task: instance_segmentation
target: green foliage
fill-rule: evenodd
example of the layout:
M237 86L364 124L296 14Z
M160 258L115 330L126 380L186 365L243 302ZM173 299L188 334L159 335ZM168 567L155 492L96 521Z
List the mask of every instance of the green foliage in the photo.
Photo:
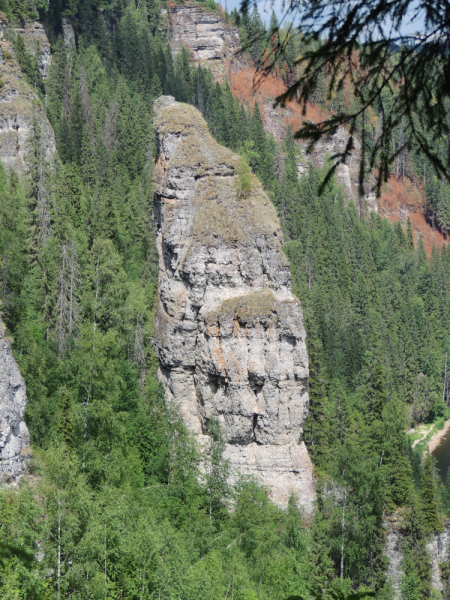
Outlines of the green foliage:
M250 168L247 161L243 155L239 161L236 171L237 177L235 186L236 192L238 199L247 197L251 190L252 176Z
M29 83L42 91L44 90L43 85L42 78L35 58L27 50L23 38L20 34L17 34L14 39L14 49L16 58Z
M7 17L19 24L24 24L39 17L43 18L47 11L49 2L46 0L3 0L0 4L0 10L6 13Z
M353 593L349 593L339 589L329 589L329 590L321 588L308 587L308 594L307 598L312 598L315 600L324 600L330 598L334 600L361 600L364 598L375 597L375 592L370 590ZM286 600L304 600L306 596L291 596Z
M33 555L27 552L22 549L8 543L0 542L0 564L3 568L5 565L5 559L9 558L14 557L21 561L25 563L30 563L33 559Z
M246 109L234 98L228 84L218 85L208 69L191 67L185 47L174 59L158 27L159 3L147 2L50 2L49 19L58 34L62 12L72 15L78 42L68 55L61 36L54 38L51 71L45 85L45 106L56 135L58 158L49 166L37 119L28 145L26 182L0 168L0 291L4 318L15 341L14 352L27 383L28 399L26 418L32 437L34 478L17 490L1 490L0 543L11 543L38 557L30 567L6 555L1 576L6 598L91 598L276 599L290 596L358 600L370 586L382 599L390 597L385 575L383 514L404 506L407 520L404 595L430 596L430 567L425 548L427 536L441 527L434 469L413 453L405 431L412 421L425 421L447 412L441 397L446 353L449 349L450 253L445 247L429 261L420 242L414 248L411 226L391 225L376 214L362 219L354 204L345 205L342 190L331 177L325 184L326 172L312 168L299 180L297 148L290 130L281 145L265 134L259 105ZM156 377L158 365L151 343L158 266L152 210L152 168L156 151L152 129L153 101L163 92L197 106L217 140L242 156L237 175L237 195L249 194L254 171L278 209L287 241L285 250L291 262L293 286L304 310L310 368L310 409L303 433L319 480L317 510L307 522L292 496L286 511L279 511L254 480L242 478L230 487L223 432L215 418L207 422L210 440L201 453L174 406L168 406ZM293 76L292 64L302 45L272 18L272 34L253 55L256 62L283 42L289 58L276 64L286 83ZM23 70L37 87L35 64L19 38L15 39ZM266 32L254 10L243 24L251 35ZM111 35L107 33L99 9L114 11L118 22ZM318 85L317 102L328 102Z
M432 454L427 454L424 460L422 476L421 503L421 508L424 528L426 533L437 532L442 531L442 525L439 519L438 513L437 492L436 476L434 472L434 460Z

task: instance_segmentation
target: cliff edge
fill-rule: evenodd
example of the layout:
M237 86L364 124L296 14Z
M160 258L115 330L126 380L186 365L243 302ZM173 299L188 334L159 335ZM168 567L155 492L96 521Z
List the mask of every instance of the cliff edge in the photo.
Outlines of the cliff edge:
M154 210L158 233L159 269L159 286L154 342L160 365L159 376L165 387L167 401L178 404L189 429L199 436L200 442L207 440L208 420L218 417L227 438L226 456L235 470L256 476L270 488L273 501L285 507L291 492L295 493L306 512L311 512L315 496L312 464L301 436L308 406L308 361L301 307L292 294L289 265L282 251L283 238L276 211L263 192L257 179L252 177L251 192L245 197L237 198L236 183L239 157L212 139L200 112L167 96L155 101L155 125L158 153L155 175Z
M24 472L30 452L29 446L30 440L28 429L24 421L24 415L27 401L25 384L13 356L10 341L6 336L4 326L0 319L0 451L1 455L0 470L3 480L8 482L17 478Z

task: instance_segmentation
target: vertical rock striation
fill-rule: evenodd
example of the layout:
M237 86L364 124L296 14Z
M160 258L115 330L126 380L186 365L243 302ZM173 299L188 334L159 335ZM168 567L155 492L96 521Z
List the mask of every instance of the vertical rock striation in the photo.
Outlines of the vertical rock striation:
M30 440L28 429L24 421L24 415L27 401L25 384L13 356L10 342L6 336L3 324L0 319L0 451L1 455L0 470L3 480L10 481L15 479L23 473L29 454L29 444Z
M159 376L164 385L167 400L178 404L189 429L198 435L201 442L207 440L208 422L213 416L219 419L227 438L226 454L235 470L256 476L270 488L272 499L285 507L291 492L296 493L306 512L311 512L315 495L312 465L301 437L308 406L308 361L301 308L291 292L291 279L288 262L282 251L283 236L275 210L263 192L257 179L253 176L251 191L245 198L236 195L236 173L239 157L212 140L201 114L193 107L175 102L172 97L162 97L155 104L155 127L158 149L155 177L154 205L160 263L158 305L155 320L154 342L160 365Z

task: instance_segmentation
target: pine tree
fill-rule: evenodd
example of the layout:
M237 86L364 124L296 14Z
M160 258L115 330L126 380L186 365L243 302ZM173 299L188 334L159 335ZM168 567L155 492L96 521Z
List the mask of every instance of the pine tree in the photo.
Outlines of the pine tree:
M48 164L45 155L45 150L43 144L41 126L38 118L34 114L31 129L32 133L28 139L28 151L26 159L28 166L28 200L29 206L30 252L35 259L40 250L45 246L51 235L51 223L50 200L48 189Z
M368 432L372 440L375 444L374 448L382 452L384 446L385 434L385 426L383 423L383 411L387 398L387 394L385 384L385 369L381 346L379 339L375 337L373 343L372 348L366 351L361 375L363 382L361 389L365 420L368 426Z
M424 527L426 533L438 532L442 531L442 525L439 518L438 512L437 493L437 489L434 471L434 458L429 452L425 457L423 465L422 475L421 492L420 496L421 502L420 508L421 510Z
M408 459L401 451L401 449L396 448L386 461L386 467L388 471L388 490L387 488L388 500L391 500L395 506L406 506L410 504L412 491L412 471L410 463Z
M407 223L407 239L408 247L413 250L414 250L414 243L413 238L412 225L409 217L408 216Z
M73 240L68 244L63 244L61 251L61 263L58 281L58 292L56 312L57 318L57 335L59 356L62 357L67 345L67 339L73 336L78 328L81 315L80 296L81 280L75 241Z
M307 329L307 342L309 361L309 403L308 416L304 426L304 433L303 438L314 461L320 464L322 456L325 453L330 433L328 429L329 425L326 409L328 403L326 383L326 375L323 363L323 349L319 336L314 316L310 314L306 323Z
M420 582L419 578L414 568L414 562L409 549L405 548L403 552L403 562L404 576L401 582L401 588L402 600L420 600L419 586Z

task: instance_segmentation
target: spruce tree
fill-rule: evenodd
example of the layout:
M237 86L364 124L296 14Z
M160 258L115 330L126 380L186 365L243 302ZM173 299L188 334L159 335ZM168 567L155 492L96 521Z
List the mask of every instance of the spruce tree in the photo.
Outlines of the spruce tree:
M438 515L437 489L434 471L434 456L428 452L424 459L422 473L422 477L420 499L421 500L420 507L425 533L431 533L442 531L442 525Z

